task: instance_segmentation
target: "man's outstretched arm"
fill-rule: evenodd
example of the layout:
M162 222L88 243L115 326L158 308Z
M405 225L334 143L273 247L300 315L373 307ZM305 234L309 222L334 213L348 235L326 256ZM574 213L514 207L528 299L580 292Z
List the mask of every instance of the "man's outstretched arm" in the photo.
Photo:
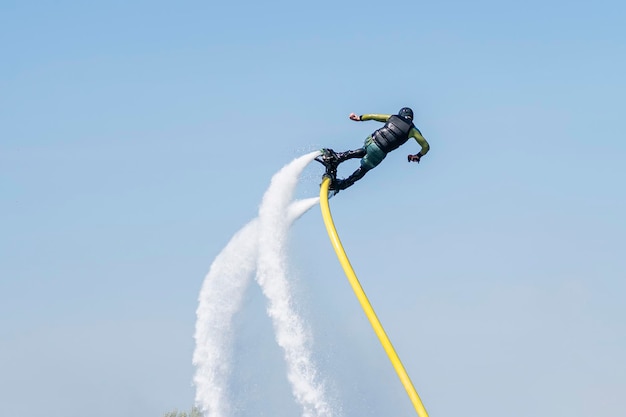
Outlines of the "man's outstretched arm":
M354 113L351 113L349 117L351 120L358 121L362 121L373 120L381 122L387 122L387 121L391 116L392 115L382 114L364 114L359 116Z

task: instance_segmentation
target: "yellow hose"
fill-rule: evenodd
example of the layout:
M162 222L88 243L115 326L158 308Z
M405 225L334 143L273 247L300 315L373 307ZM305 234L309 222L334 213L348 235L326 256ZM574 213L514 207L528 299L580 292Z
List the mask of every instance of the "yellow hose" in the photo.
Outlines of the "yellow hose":
M325 176L321 185L320 196L320 202L322 214L327 231L335 251L353 290L383 347L385 350L419 417L428 417L426 410L405 369L383 328L365 293L362 288L358 279L351 265L339 238L331 214L328 199L328 195L330 183L330 178Z

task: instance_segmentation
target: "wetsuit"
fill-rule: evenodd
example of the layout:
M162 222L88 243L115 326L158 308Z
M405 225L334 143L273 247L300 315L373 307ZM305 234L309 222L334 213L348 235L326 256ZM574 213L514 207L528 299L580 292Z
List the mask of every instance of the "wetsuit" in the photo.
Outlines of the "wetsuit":
M363 148L366 152L361 161L361 165L364 169L369 170L377 166L386 157L387 153L395 149L406 142L409 138L414 138L421 147L420 155L423 156L429 151L430 146L419 130L411 123L408 129L407 138L397 138L397 141L390 146L387 142L383 143L382 137L386 133L385 130L388 129L387 124L392 115L380 114L364 114L359 117L361 121L373 120L385 123L386 125L374 132L366 138ZM399 135L403 135L404 132L399 132Z
M414 125L411 120L397 115L375 114L365 114L360 116L359 121L373 120L385 123L385 125L368 136L365 141L363 147L357 149L339 153L337 155L339 163L351 158L361 158L360 167L352 174L348 178L335 181L331 186L332 189L340 190L348 188L365 175L370 170L380 164L387 154L407 142L410 138L414 138L421 147L421 151L417 154L421 157L425 155L429 150L430 146L419 130Z

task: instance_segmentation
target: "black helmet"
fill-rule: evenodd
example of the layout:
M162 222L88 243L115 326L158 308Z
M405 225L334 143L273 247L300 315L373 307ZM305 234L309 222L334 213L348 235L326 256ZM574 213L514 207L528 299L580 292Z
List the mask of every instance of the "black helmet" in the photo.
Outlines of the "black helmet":
M413 120L413 112L411 108L407 107L404 107L399 111L398 115L405 118L412 120Z

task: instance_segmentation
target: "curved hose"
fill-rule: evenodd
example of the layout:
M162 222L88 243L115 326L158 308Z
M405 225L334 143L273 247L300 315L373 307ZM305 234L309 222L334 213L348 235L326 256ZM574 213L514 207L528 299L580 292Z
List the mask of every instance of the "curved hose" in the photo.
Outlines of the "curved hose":
M324 221L330 240L353 290L383 347L385 350L419 417L428 417L426 410L405 369L383 328L372 307L351 265L339 238L331 214L328 199L328 193L331 179L325 176L321 185L320 196L320 204Z

